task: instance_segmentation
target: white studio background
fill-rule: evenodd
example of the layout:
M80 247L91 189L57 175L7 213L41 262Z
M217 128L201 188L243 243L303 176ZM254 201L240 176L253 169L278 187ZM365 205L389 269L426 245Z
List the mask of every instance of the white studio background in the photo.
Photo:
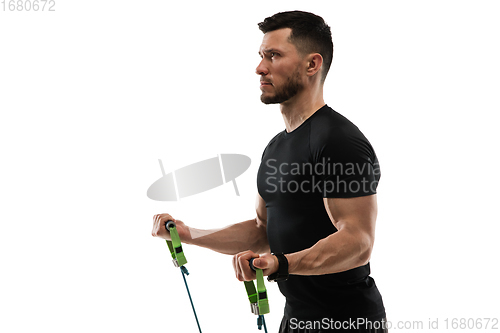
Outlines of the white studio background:
M214 228L253 218L258 164L266 143L284 127L278 107L260 104L256 67L260 59L257 53L262 37L256 23L279 11L299 9L322 15L332 28L335 48L334 61L324 90L327 103L357 124L374 146L381 164L377 237L372 259L372 273L383 295L390 322L402 321L423 321L426 330L428 321L438 319L442 331L447 318L499 318L500 296L497 286L500 220L498 212L498 123L500 80L499 5L497 1L347 1L255 1L244 3L213 1L55 1L55 12L0 11L0 109L1 167L0 180L0 332L197 332L180 272L172 266L165 243L150 236L153 214L167 212L197 228ZM230 257L192 246L184 246L190 272L188 279L203 332L257 332L255 317L250 312L243 284L234 279ZM175 202L155 202L145 197L148 186L161 176L158 158L167 172L223 153L242 153L252 158L251 168L238 178L239 198L230 184ZM277 332L284 302L276 286L268 283L271 313L266 316L269 332Z

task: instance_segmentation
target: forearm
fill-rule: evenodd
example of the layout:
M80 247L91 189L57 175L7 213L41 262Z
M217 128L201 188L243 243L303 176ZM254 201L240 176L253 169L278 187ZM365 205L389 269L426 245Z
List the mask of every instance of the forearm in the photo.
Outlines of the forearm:
M265 253L270 251L267 236L265 225L259 224L256 219L250 220L228 226L221 229L203 230L189 227L190 235L189 239L182 239L183 242L207 248L220 253L232 255L245 251L250 250L256 253Z
M343 229L319 241L312 247L298 252L287 254L286 256L289 262L289 273L297 275L318 275L342 272L351 269L364 265L369 261L373 244L373 242L369 235L359 232L355 232L345 229Z

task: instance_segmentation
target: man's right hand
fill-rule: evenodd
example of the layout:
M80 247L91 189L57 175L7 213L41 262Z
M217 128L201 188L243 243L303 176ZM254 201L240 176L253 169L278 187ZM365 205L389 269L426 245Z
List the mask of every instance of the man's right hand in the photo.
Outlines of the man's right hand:
M181 240L182 241L186 241L190 236L189 227L185 225L182 221L174 219L171 215L167 214L158 214L153 217L153 223L152 236L161 238L167 240L171 240L169 232L166 229L165 225L167 221L171 221L175 222L177 231Z

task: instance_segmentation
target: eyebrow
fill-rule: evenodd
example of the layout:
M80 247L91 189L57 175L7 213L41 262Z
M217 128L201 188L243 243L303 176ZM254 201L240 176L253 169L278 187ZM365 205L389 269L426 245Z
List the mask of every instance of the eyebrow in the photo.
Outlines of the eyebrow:
M270 48L271 49L266 49L261 52L262 51L258 51L258 54L261 55L262 55L262 53L266 54L267 53L275 52L278 53L282 53L282 52L276 49Z

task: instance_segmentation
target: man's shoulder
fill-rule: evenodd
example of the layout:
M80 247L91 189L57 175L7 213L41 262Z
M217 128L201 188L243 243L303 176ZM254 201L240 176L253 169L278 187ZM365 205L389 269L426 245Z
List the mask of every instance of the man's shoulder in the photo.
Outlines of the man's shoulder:
M344 116L326 105L318 111L311 124L311 139L314 141L322 141L326 140L328 141L332 140L336 141L346 137L357 136L361 133L357 126Z

